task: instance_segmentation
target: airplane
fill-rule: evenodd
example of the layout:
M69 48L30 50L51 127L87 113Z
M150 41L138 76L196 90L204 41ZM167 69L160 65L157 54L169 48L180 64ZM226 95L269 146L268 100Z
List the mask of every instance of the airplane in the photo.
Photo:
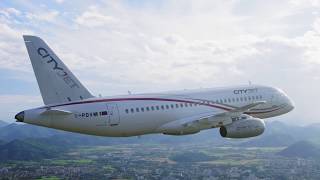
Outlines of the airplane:
M23 37L39 87L44 102L44 106L26 110L16 114L15 119L20 122L68 131L99 136L121 137L136 136L161 133L167 135L185 135L197 133L205 129L218 128L221 136L227 138L247 138L261 135L265 129L264 119L286 114L295 108L293 103L284 91L274 87L259 85L246 85L221 88L211 88L205 89L143 94L133 94L104 97L94 97L40 37L25 35Z

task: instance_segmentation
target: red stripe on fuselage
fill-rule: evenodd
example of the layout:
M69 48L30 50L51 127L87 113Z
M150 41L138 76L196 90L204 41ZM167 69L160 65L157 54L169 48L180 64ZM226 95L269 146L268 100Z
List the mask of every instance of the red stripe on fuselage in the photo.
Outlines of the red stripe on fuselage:
M57 105L47 106L45 107L55 107L71 105L84 104L90 103L105 102L123 101L147 101L145 100L152 101L163 101L188 103L195 103L200 105L204 105L213 107L225 110L233 110L230 108L228 108L215 105L201 103L199 102L190 101L186 100L175 99L159 98L116 98L112 99L101 99L85 101L74 102L62 104Z
M190 103L197 104L207 106L216 108L228 111L233 110L233 108L229 108L217 105L218 104L210 104L193 101L177 99L159 98L115 98L111 99L101 99L84 101L74 102L61 104L49 106L42 107L45 108L50 108L55 107L72 105L85 104L91 103L106 102L129 101L167 101L171 102ZM247 112L245 113L247 114L251 114L266 113L278 110L281 108L277 108L272 110L266 111Z

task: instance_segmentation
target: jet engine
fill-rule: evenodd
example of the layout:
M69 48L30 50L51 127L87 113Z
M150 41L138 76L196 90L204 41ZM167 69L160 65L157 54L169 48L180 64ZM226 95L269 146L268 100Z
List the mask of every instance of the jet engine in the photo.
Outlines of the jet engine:
M231 138L243 138L254 137L260 135L264 132L265 128L265 124L263 120L262 119L254 118L247 118L249 119L244 119L238 120L232 123L225 126L221 126L220 129L220 134L222 137Z

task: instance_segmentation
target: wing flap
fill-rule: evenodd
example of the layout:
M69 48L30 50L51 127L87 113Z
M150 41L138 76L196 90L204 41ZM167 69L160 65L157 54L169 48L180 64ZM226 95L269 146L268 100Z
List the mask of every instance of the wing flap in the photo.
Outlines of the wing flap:
M267 102L265 101L256 101L258 102L254 102L250 104L237 108L234 109L229 112L245 112L249 110L262 104L264 104Z
M183 123L183 126L189 127L193 126L194 127L199 126L218 127L225 125L230 124L233 122L233 118L241 116L244 112L248 111L253 108L265 103L265 101L258 101L253 103L225 112L216 114L210 113L212 114L207 114L201 115L198 117L192 118L194 119Z

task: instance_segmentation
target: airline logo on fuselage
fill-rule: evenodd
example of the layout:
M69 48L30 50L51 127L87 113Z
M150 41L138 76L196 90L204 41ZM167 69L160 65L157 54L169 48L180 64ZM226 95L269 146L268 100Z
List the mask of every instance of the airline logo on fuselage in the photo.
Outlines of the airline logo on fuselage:
M58 76L62 78L65 83L71 88L77 87L78 89L79 87L79 86L74 79L72 79L68 73L61 67L60 67L58 63L48 52L45 48L40 47L40 48L37 49L38 54L42 57L43 60L47 60L46 63L49 64L53 64L53 66L52 70L54 70Z
M238 89L233 91L234 94L247 94L254 93L258 92L258 88L254 88L250 89Z

